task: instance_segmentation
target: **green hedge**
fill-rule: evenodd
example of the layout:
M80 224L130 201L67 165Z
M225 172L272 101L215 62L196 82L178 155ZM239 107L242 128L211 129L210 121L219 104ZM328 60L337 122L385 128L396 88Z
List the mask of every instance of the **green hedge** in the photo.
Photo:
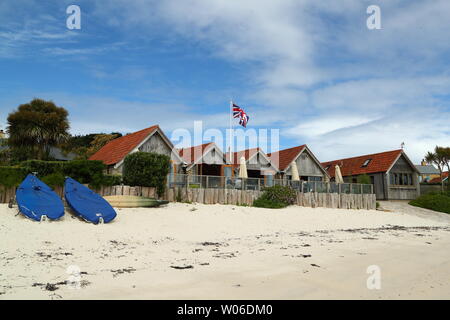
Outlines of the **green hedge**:
M429 209L440 212L449 213L450 215L450 190L442 193L431 192L421 196L409 202L409 204L415 206Z
M277 186L279 185L270 187L264 189L264 193L257 199L253 202L253 206L257 207L268 208L282 208L286 207L295 203L297 194L295 190L288 186Z
M134 186L155 187L159 195L163 194L165 189L167 176L170 170L170 158L167 156L154 153L140 152L129 154L124 160L123 179L124 184Z
M17 166L13 167L0 167L0 185L9 187L16 186L23 180L28 173L36 172L39 178L52 187L63 185L65 177L68 176L78 181L83 184L88 184L93 188L98 188L102 186L116 185L121 183L121 178L117 176L110 176L102 174L107 167L100 161L83 160L65 161L51 161L29 160L21 163Z
M17 167L0 167L0 186L5 187L14 187L19 185L27 175L27 171L23 168Z

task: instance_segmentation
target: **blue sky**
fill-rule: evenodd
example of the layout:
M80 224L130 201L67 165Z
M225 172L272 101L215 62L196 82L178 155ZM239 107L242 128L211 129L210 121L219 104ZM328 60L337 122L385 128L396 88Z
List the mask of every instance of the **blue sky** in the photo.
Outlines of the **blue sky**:
M396 149L405 141L406 151L415 163L437 144L450 146L450 21L450 2L445 0L427 1L400 0L380 1L349 0L335 1L194 0L136 1L115 0L63 1L4 0L0 4L0 129L5 127L7 114L34 97L49 99L69 110L72 134L110 131L132 132L158 123L168 136L177 128L192 129L194 120L202 120L206 128L225 129L228 125L228 107L230 97L245 109L250 117L249 128L280 128L280 147L290 147L305 143L323 161L350 156ZM66 7L75 3L81 7L81 30L67 30L66 25ZM370 30L366 27L367 7L373 4L380 6L382 30Z

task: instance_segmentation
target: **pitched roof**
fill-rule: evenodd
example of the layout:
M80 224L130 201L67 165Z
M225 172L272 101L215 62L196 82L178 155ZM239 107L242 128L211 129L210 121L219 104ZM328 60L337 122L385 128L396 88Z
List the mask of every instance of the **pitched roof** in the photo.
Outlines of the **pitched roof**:
M186 163L190 164L194 163L204 156L204 153L208 146L209 146L215 143L211 142L204 144L182 149L179 150L179 154Z
M232 153L233 157L233 163L231 163L235 166L239 166L240 164L240 158L243 157L244 157L246 161L247 161L257 153L260 151L262 152L262 150L258 147L256 148L248 149ZM229 153L227 153L227 160L229 160Z
M88 159L91 160L99 160L107 165L111 165L115 164L119 162L135 148L146 138L155 131L159 129L159 125L155 125L148 128L126 135L115 139L111 141L104 146Z
M439 174L439 170L432 165L415 165L420 174Z
M439 177L435 177L437 178L432 179L429 181L427 182L430 183L441 183L441 178ZM449 174L448 170L447 172L443 172L443 179L444 181L448 180Z
M355 175L380 172L387 172L394 162L402 152L402 149L390 151L360 156L349 158L330 161L322 163L322 166L327 170L331 177L335 177L335 166L339 165L343 176ZM363 167L363 164L370 159L369 163Z
M273 163L282 171L286 170L290 164L294 161L301 151L305 149L306 145L300 145L302 146L298 146L287 149L282 150L275 152L269 153L268 155Z

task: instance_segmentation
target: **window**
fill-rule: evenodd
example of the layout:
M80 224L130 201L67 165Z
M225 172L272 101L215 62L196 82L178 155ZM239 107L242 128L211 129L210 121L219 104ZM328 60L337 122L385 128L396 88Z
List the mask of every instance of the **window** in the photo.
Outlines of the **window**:
M361 167L367 167L371 161L373 159L367 159L367 161L366 159Z

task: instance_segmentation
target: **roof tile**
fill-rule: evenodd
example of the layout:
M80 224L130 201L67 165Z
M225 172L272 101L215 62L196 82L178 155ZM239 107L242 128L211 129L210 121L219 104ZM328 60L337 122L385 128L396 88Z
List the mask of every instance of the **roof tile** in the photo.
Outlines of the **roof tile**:
M330 161L322 163L322 166L327 170L331 177L335 177L335 166L339 165L343 176L347 176L364 174L380 172L386 172L391 166L397 158L403 151L401 149L379 153L360 156L349 158ZM369 163L366 167L362 167L364 163L367 159L371 159Z
M156 130L160 128L157 124L148 128L126 135L113 140L108 143L99 150L93 155L88 160L99 160L107 165L111 165L115 164L119 162L135 148L147 137Z
M293 148L286 149L271 153L268 154L272 162L276 166L282 171L286 170L291 163L295 160L298 155L306 146L307 145L300 145L302 146L291 147Z

